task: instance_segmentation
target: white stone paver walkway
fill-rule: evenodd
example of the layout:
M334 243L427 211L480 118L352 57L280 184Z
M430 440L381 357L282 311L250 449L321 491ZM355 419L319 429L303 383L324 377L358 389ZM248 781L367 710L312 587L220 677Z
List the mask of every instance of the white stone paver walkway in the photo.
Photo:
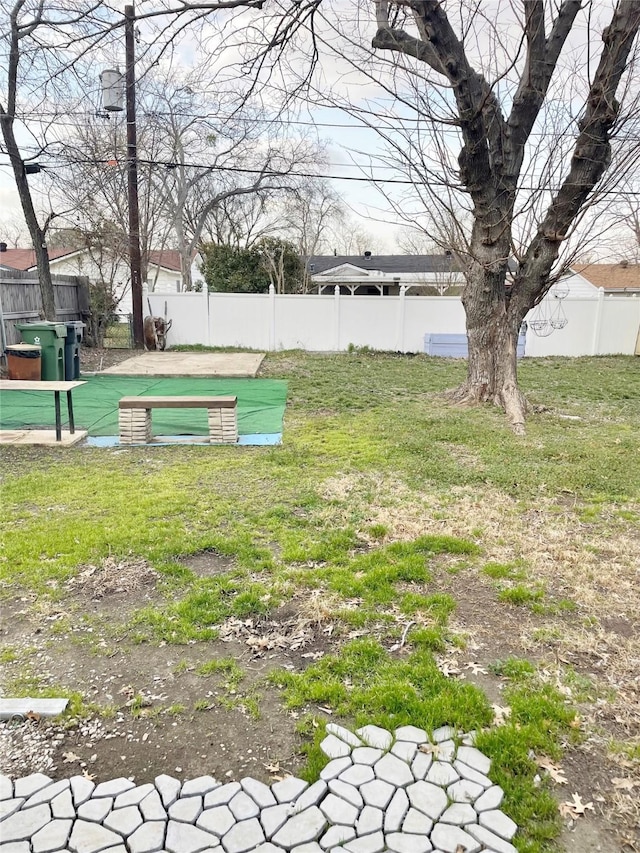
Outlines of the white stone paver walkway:
M125 777L95 784L82 776L56 782L39 773L14 781L0 775L0 850L4 853L53 853L60 850L76 853L206 853L368 853L517 853L511 842L518 826L499 809L504 792L489 779L490 759L473 746L473 736L458 737L449 726L436 730L430 740L425 731L408 725L391 732L369 724L355 733L331 723L321 747L330 760L313 785L291 776L270 786L251 778L223 784L208 775L183 782L165 775L157 777L154 784L136 785Z

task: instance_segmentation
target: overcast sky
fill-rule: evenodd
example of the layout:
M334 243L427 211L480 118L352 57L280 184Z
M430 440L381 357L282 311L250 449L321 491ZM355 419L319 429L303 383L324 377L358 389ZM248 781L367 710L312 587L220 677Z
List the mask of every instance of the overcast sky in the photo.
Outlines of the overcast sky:
M315 127L319 138L327 143L327 163L320 171L331 177L332 185L342 198L357 225L371 233L374 243L370 250L379 253L396 250L395 239L402 226L389 201L416 218L422 217L425 205L411 187L395 182L408 176L389 159L384 160L384 142L374 128L364 127L367 121L393 132L394 115L404 127L417 128L415 111L393 99L390 88L407 95L406 79L393 80L377 55L368 55L375 26L371 16L372 0L325 0L316 26L322 61L315 73L309 97L298 100L287 115L293 135ZM593 68L601 49L601 23L610 17L613 0L598 0L580 16L566 48L553 97L558 113L577 111L583 99L587 76L571 72L590 63ZM466 47L472 61L491 70L497 79L517 47L521 34L516 22L519 5L509 0L486 0L482 9L487 19L497 14L500 26L492 31L480 17L467 34ZM199 22L197 30L184 32L171 55L174 68L187 68L199 59L207 62L212 78L237 75L241 53L245 46L241 40L223 52L216 49L221 31L228 38L228 31L219 15ZM305 75L308 40L300 38L298 51L287 55L284 71L264 82L260 94L267 106L275 105L285 88L295 86L297 77ZM116 42L108 52L98 52L84 82L85 88L72 110L92 112L100 104L98 76L106 67L124 64L123 46ZM19 202L6 156L0 155L0 223L21 219ZM141 24L138 52L157 48L157 21ZM29 179L36 202L42 211L48 209L46 196L38 191L47 186L45 176L34 176ZM443 150L454 166L458 148L454 131L444 138ZM509 101L509 74L497 86L503 101ZM34 141L22 131L18 140L29 154ZM138 0L137 11L151 10L158 0ZM445 6L458 13L465 0L450 0ZM378 188L362 179L373 174L380 180ZM348 113L334 105L349 102L352 108ZM589 14L593 28L590 41L587 34ZM537 175L533 166L529 180L535 184ZM429 91L429 80L425 80L421 95ZM359 73L356 66L369 68L368 74ZM244 13L249 23L252 13ZM446 104L447 93L439 105Z

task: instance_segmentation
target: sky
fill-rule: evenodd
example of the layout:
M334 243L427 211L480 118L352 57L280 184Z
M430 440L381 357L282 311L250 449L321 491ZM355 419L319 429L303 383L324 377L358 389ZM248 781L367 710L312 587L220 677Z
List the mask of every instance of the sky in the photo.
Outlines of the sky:
M407 178L390 157L384 158L384 141L374 128L364 126L357 116L358 111L368 111L365 120L385 131L398 143L393 117L403 118L404 127L417 128L414 110L392 97L392 79L377 57L367 56L375 25L365 18L372 5L369 1L325 0L316 33L323 58L314 75L312 89L305 99L297 99L286 115L293 135L313 128L326 146L327 162L319 171L331 177L331 183L344 202L354 226L371 234L373 253L397 251L396 239L405 226L392 208L403 211L407 220L420 223L430 200L421 199L411 187L400 183L380 183L378 188L365 179L372 174L390 181ZM237 74L243 43L228 46L224 54L216 49L221 37L229 37L225 22L210 16L201 20L196 31L185 31L171 54L174 68L189 69L198 54L205 56L213 77ZM468 36L467 47L474 61L497 67L501 51L511 52L519 36L511 0L486 0L483 12L500 14L501 28L490 37L481 22ZM287 54L284 73L262 84L260 95L268 107L275 104L277 90L296 86L296 79L306 67L308 40L300 38L297 52ZM99 104L99 71L124 61L116 43L111 52L98 54L84 82L85 90L76 100L75 109L95 109ZM590 58L592 67L602 43L597 37L590 46L585 30L586 11L567 46L567 69ZM20 218L20 209L10 169L5 164L7 158L0 155L0 225ZM559 112L572 109L582 101L578 74L563 78L553 94ZM441 136L442 150L454 168L458 146L455 131ZM141 24L138 51L154 48L154 23ZM38 190L47 184L40 175L29 178L37 203L45 210L48 198ZM437 183L442 172L427 156L418 173ZM592 8L593 19L610 15L611 0L596 0ZM428 99L435 90L426 79L410 97ZM138 12L150 8L160 0L138 0ZM423 127L420 143L427 152L432 141ZM427 106L430 110L445 103L432 94ZM361 74L355 66L371 62L369 75ZM18 141L26 146L33 143L23 131ZM449 0L448 8L460 7L460 0ZM340 21L341 36L335 30L334 21ZM407 135L407 144L417 139L414 133ZM529 176L534 185L538 175L533 170ZM401 80L401 91L407 94L406 82ZM338 104L350 105L350 110L339 109ZM552 168L547 155L544 167ZM508 80L499 84L506 91Z

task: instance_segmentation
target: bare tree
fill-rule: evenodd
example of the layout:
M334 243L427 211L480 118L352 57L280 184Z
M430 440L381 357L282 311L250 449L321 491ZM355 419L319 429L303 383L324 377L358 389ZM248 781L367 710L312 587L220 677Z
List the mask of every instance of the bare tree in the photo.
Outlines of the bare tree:
M523 433L527 402L517 382L516 347L519 330L526 313L541 301L560 274L568 256L564 253L587 211L605 193L615 192L616 178L638 163L638 147L631 129L638 128L637 36L640 25L640 2L619 0L605 22L606 9L586 7L578 0L525 0L489 9L474 0L450 3L433 0L375 0L359 3L359 14L339 17L320 0L306 13L305 26L313 33L313 62L327 50L351 72L365 73L394 104L391 109L325 94L310 73L300 83L321 102L341 103L388 142L390 162L422 196L423 206L455 217L457 209L467 210L471 223L464 259L465 285L462 298L466 313L469 354L467 379L452 397L463 403L493 402L504 407L515 431ZM367 49L362 28L367 27L374 12L376 31ZM407 190L396 198L396 211L406 206ZM602 36L600 49L594 49L596 31Z
M9 218L0 221L0 239L12 248L16 248L20 247L24 240L27 232L23 223L16 218Z
M147 279L149 252L154 248L174 248L179 252L183 290L192 290L191 270L193 256L218 209L232 210L231 199L259 195L262 203L293 184L288 175L295 166L307 167L315 161L317 147L306 138L284 139L278 125L269 122L265 112L251 104L242 88L218 86L215 98L208 93L215 83L202 67L186 75L162 67L144 78L138 96L138 162L140 213L140 233L143 279ZM110 220L126 233L128 217L125 126L122 118L114 118L105 126L104 121L90 116L62 141L58 153L61 165L54 175L57 199L73 200L74 216L83 218L87 231L93 230L95 222ZM235 210L249 210L236 204Z
M26 175L38 170L37 159L48 151L48 131L67 113L72 102L83 96L88 73L86 59L114 55L113 45L120 40L124 19L101 0L0 0L0 17L6 24L0 31L0 124L4 153L8 155L23 213L35 252L45 317L55 320L55 304L46 240L48 226L56 214L53 210L39 216ZM212 0L208 2L165 4L137 15L138 21L157 22L158 41L151 40L140 58L152 64L168 51L183 31L215 10L230 16L234 11L259 10L264 0ZM21 132L33 136L32 154L26 157L18 140ZM42 116L49 117L43 126Z

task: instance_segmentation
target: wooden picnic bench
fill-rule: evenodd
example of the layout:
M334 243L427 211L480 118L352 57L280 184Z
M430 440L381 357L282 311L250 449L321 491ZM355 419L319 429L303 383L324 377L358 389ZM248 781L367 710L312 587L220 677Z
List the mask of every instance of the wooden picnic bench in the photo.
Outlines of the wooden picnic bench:
M66 391L69 431L73 435L75 429L72 399L72 391L79 386L86 384L85 381L71 381L9 380L1 379L0 384L0 391L17 391L40 392L44 391L53 392L54 396L56 441L62 441L60 394Z
M238 439L237 420L237 396L138 396L138 397L122 397L119 402L119 431L121 444L130 444L149 443L152 439L151 411L156 408L207 408L208 416L209 440L211 444L236 444Z

